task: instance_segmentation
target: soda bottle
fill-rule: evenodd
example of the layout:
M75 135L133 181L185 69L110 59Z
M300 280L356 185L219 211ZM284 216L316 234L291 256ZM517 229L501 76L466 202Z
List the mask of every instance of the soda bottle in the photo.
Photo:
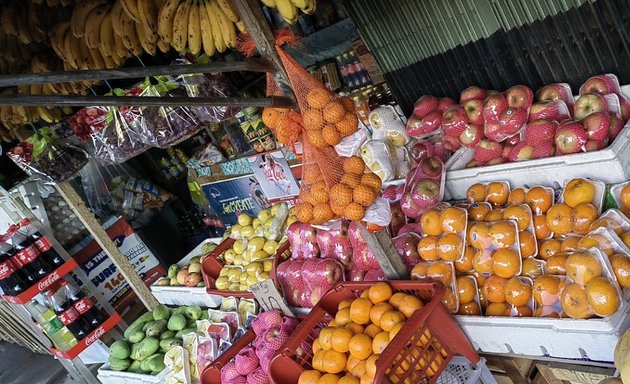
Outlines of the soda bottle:
M80 289L75 285L65 280L61 281L61 287L63 288L68 299L75 309L89 326L92 331L104 322L105 318L99 309L93 305L89 297Z
M26 235L24 229L15 232L11 238L13 248L10 253L13 257L14 261L25 274L30 284L32 285L50 273L53 269L51 265L47 263L45 259L40 257L41 254L33 243L32 239Z
M77 340L81 340L86 337L89 333L90 328L83 319L67 297L64 289L60 287L56 287L46 292L46 296L55 313L67 329L74 335Z
M0 240L0 286L5 294L12 296L15 296L21 293L30 287L30 285L26 277L21 270L17 268L10 252L13 247L4 241L8 240L3 236Z
M57 348L66 351L75 345L76 345L76 341L73 343L68 342L63 336L63 329L64 325L54 313L54 312L47 307L41 304L37 300L33 300L28 303L25 306L34 321L40 326L40 330L44 332L55 346Z
M42 235L39 231L35 230L30 236L37 250L41 253L40 257L44 259L53 269L55 269L64 264L65 260L61 256L54 248L53 246L46 237Z

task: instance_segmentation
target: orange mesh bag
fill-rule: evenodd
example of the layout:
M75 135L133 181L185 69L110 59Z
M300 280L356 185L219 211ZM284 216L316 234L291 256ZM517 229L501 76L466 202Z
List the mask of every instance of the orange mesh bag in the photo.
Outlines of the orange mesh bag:
M300 113L294 110L270 107L263 108L262 120L264 124L272 130L279 142L287 146L292 146L297 142L300 134L303 130L302 121L302 117ZM283 92L276 84L273 74L267 72L266 77L267 85L266 92L267 96L282 96Z

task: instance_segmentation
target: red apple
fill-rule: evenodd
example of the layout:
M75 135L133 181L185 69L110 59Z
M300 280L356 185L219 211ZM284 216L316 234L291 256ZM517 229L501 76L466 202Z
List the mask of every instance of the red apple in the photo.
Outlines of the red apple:
M583 125L587 133L589 140L598 142L607 139L609 134L610 128L610 115L606 112L595 112L586 117L582 122Z
M536 100L540 101L561 100L566 102L570 96L572 99L572 94L567 90L565 85L560 83L554 83L552 84L548 84L539 89L536 94Z
M501 141L499 140L503 138L501 127L498 121L494 122L488 122L487 119L484 125L484 132L483 132L485 137L493 141Z
M630 100L623 95L618 95L619 99L620 106L620 110L623 121L628 121L630 118Z
M529 116L529 120L544 119L552 120L557 121L561 121L570 118L569 112L567 107L564 101L558 100L549 100L551 101L546 101L534 103L530 108Z
M412 115L407 121L406 126L406 130L410 137L418 137L422 135L422 119L414 115Z
M434 147L432 143L428 141L420 142L413 145L410 151L411 156L417 163L424 158L428 157L433 156L434 152Z
M422 118L421 127L422 134L428 134L433 132L439 129L442 123L442 112L436 110L429 113L424 117Z
M523 85L516 85L508 89L506 93L506 98L508 102L509 107L516 108L522 108L526 110L532 105L533 99L533 92L530 88Z
M508 160L514 162L516 161L529 160L533 158L534 147L523 142L516 145L510 152L508 156Z
M580 122L572 120L563 123L557 128L555 138L556 149L558 154L568 154L581 152L585 149L585 145L588 140L587 134L583 126Z
M467 124L466 128L463 133L459 137L460 141L462 145L468 148L473 148L480 140L484 138L483 131L483 127L480 125L471 124Z
M486 91L483 89L477 86L471 86L463 90L460 94L460 104L464 104L467 101L473 99L479 99L483 100L486 96Z
M461 143L458 136L455 137L451 136L444 136L443 139L444 148L446 151L453 152L457 151L461 146Z
M427 95L423 95L418 99L414 105L413 114L414 115L420 118L425 117L429 113L434 111L438 109L439 100L435 96Z
M437 110L444 112L448 106L455 104L455 101L452 99L448 97L444 97L439 100Z
M475 146L474 151L474 159L482 163L485 163L490 160L497 157L501 157L503 152L503 147L500 143L489 140L483 139Z
M549 141L547 142L542 142L535 146L533 153L533 158L536 159L544 158L554 156L556 152L555 143L554 141Z
M411 193L412 201L418 206L422 209L428 208L438 203L439 201L439 196L440 188L438 183L433 180L426 179L418 182L412 187Z
M463 131L467 123L467 117L466 112L462 106L458 105L452 105L447 108L444 112L442 118L442 122L444 131L447 136L459 136Z
M624 127L624 121L620 118L613 114L610 114L610 129L609 136L611 141L615 139L620 133L623 129Z
M473 99L466 101L463 105L463 107L466 112L467 117L469 122L473 124L483 124L483 101L479 99Z
M502 140L517 133L523 126L527 121L527 114L525 109L521 108L516 108L510 107L505 110L500 116L499 123L502 133Z
M425 176L433 180L439 180L442 176L443 168L443 164L441 160L434 156L422 159L419 165L420 169Z
M597 75L589 78L585 82L580 88L580 94L592 93L605 94L614 93L617 91L615 82L611 78L606 75Z
M553 142L555 138L555 135L558 124L557 122L544 119L538 119L528 123L527 127L525 128L524 133L525 140L529 145L533 145L535 146L541 143L549 142Z
M517 144L513 145L505 144L507 145L504 145L501 157L506 159L508 158L511 151L515 146Z
M403 213L399 202L390 204L391 215L390 228L391 232L393 235L397 234L400 229L406 224L406 218Z
M600 141L590 140L585 144L585 149L587 152L596 151L606 148L608 145L608 139Z
M506 146L507 145L511 145L513 146L521 142L521 138L520 135L515 135L510 137L505 141Z
M401 209L406 216L413 219L418 218L422 214L421 209L413 200L412 196L413 195L409 192L403 194L400 203Z
M490 122L498 122L500 114L506 109L508 108L508 102L504 95L498 93L489 96L484 100L483 107L483 114L484 120L486 124Z
M593 113L598 112L607 111L607 103L603 96L599 94L595 93L587 93L582 95L576 100L574 108L575 117L577 120L581 120Z

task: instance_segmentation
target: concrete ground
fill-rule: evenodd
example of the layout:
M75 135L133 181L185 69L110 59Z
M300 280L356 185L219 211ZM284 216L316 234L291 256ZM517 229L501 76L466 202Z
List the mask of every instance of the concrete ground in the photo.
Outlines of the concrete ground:
M75 382L68 377L67 373L62 366L50 355L37 354L23 347L2 341L0 344L0 383L7 384L70 384Z

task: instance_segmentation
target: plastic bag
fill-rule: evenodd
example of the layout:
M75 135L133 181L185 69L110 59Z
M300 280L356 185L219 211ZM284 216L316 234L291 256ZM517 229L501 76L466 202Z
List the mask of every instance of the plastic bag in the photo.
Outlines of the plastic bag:
M396 175L396 170L389 147L384 141L378 140L367 140L361 147L360 153L362 158L367 166L374 173L380 177L383 182L393 180Z

